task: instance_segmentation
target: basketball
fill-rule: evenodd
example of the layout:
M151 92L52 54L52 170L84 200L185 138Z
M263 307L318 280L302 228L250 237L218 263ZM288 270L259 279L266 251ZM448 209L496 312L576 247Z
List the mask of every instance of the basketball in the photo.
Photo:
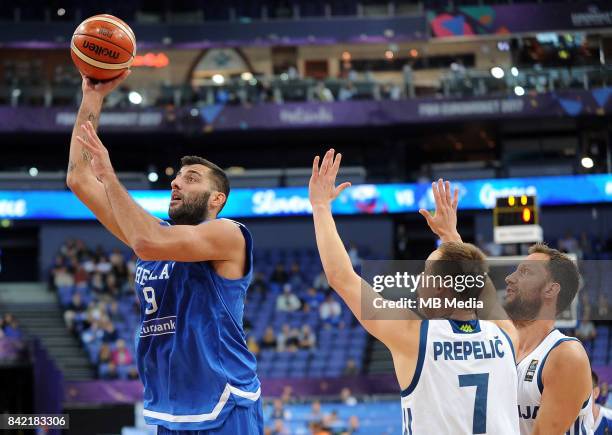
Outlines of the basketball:
M76 66L82 74L89 78L101 81L110 80L118 76L132 64L136 51L136 39L133 31L125 22L114 16L106 14L99 14L85 20L76 28L71 41L71 57Z

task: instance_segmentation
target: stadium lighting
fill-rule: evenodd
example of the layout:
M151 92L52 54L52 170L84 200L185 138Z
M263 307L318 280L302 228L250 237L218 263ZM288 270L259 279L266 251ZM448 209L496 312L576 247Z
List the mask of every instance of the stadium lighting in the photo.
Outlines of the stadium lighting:
M521 86L516 86L515 85L514 90L515 95L520 96L526 95L525 94L525 89Z
M33 177L35 177L37 176L39 172L37 168L35 167L31 167L29 170L29 175Z
M581 159L581 163L584 168L589 169L593 168L594 164L593 158L586 156Z
M503 69L501 67L497 66L493 67L492 67L490 71L491 74L494 78L499 79L503 78L505 74Z
M253 74L252 73L247 71L248 72L243 72L241 75L241 79L245 81L249 81L253 78Z
M219 74L214 74L212 77L212 81L216 84L218 85L222 85L225 81L225 79L223 75Z
M64 16L66 12L67 11L63 8L59 8L57 11L57 15L60 16Z
M150 171L148 175L148 180L152 183L157 182L159 178L157 173L153 171Z
M289 79L289 75L286 73L284 72L280 74L280 79L283 81L287 81Z
M199 114L199 110L196 108L192 108L190 111L191 116L193 117L197 117Z
M513 66L511 69L511 72L512 76L517 77L518 77L519 73L519 72L518 68Z
M131 103L136 105L141 104L143 99L140 93L136 92L137 91L132 91L128 94L128 98Z
M165 172L166 176L170 177L170 176L174 175L174 168L170 167L167 167L165 170Z

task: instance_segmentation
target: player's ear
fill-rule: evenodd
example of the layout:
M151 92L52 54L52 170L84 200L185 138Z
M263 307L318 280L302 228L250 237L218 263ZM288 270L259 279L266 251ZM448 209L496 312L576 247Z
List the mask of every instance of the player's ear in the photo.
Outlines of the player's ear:
M548 284L544 291L543 296L548 299L556 299L558 296L560 292L560 284L555 282L553 282Z
M226 195L222 192L219 192L215 191L211 196L209 205L213 207L214 208L221 208L227 199Z

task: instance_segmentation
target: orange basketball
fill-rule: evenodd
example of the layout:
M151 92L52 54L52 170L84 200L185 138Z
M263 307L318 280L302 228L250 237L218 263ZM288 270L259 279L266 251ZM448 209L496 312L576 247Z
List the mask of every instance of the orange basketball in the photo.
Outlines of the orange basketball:
M71 41L71 57L77 68L86 76L92 79L103 81L112 79L118 76L132 64L136 51L136 39L133 31L125 22L118 18L107 14L100 14L86 19L76 28Z

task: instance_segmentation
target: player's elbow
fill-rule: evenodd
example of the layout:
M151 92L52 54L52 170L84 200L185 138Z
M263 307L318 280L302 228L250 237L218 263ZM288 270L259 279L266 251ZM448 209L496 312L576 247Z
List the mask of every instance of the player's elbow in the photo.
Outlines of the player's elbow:
M132 248L137 257L145 261L151 261L158 260L158 251L154 242L146 237L140 237L131 242Z

